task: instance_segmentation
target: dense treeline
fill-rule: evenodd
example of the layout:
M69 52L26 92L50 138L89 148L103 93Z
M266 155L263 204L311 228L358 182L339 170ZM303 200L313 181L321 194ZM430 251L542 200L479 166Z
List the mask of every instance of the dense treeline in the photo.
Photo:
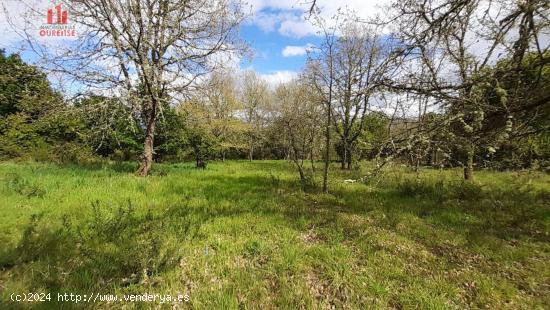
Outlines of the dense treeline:
M197 96L176 106L165 106L162 115L157 121L158 134L156 139L154 161L248 159L285 159L303 162L298 166L302 169L304 160L322 160L323 141L322 136L323 109L311 97L312 90L305 80L299 80L272 89L253 72L246 72L242 81L244 89L240 94L235 85L239 77L214 73ZM0 55L1 88L0 153L3 158L27 158L65 162L79 162L105 158L116 160L139 160L145 131L143 118L125 106L118 99L98 96L86 98L70 103L51 87L45 75L36 68L23 62L18 55L7 55L2 51ZM431 141L418 142L402 153L397 159L410 165L455 166L460 165L462 155L448 138L452 134L453 126L446 132L439 126L446 115L427 112L420 120L416 118L391 120L391 116L379 111L373 111L365 114L356 138L346 152L340 135L336 131L332 132L334 143L331 147L331 158L342 163L342 167L351 167L352 152L355 160L371 160L389 155L391 151L386 144L390 136L413 135L421 122L426 127L434 127L438 132ZM480 149L475 157L477 166L504 169L537 168L547 169L550 152L550 135L547 130L550 110L547 104L541 104L542 109L530 111L519 111L515 118L522 122L521 130L501 143L498 149ZM518 90L530 98L521 104L535 105L548 90L550 83L550 69L546 66L540 78L527 66L538 59L530 57L525 60L526 69L520 72L523 89ZM486 110L488 131L507 125L501 124L489 105ZM497 90L487 89L484 94L498 105ZM336 120L335 126L344 126Z

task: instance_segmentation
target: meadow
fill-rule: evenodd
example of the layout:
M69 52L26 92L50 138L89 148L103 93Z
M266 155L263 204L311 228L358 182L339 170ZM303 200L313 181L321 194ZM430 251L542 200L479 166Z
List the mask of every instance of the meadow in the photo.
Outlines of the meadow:
M363 175L367 168L350 171L339 170L335 165L331 171L330 194L323 194L313 186L303 187L293 166L285 161L228 161L210 163L206 170L195 169L192 163L156 164L150 177L135 177L136 164L108 162L77 166L27 162L0 162L0 309L140 308L227 309L447 309L480 308L503 309L545 309L550 302L550 175L537 172L503 172L477 171L475 182L463 183L460 170L441 170L425 168L418 174L405 167L394 165L369 184L342 182ZM56 293L135 294L187 294L190 300L181 303L111 302L75 303L69 302L12 302L9 295L27 292Z

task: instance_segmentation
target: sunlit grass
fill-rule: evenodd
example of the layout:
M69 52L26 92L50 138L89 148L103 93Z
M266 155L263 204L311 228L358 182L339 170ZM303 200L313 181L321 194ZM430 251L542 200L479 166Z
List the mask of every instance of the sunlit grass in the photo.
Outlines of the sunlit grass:
M191 163L156 165L152 177L140 178L132 174L136 167L133 163L106 163L87 166L58 166L40 163L0 163L0 308L36 307L45 305L9 303L11 292L188 293L192 300L178 306L203 309L242 308L404 308L455 308L475 307L541 309L550 304L548 281L550 277L550 176L531 172L477 172L475 184L462 184L460 170L424 170L418 175L401 166L390 167L381 177L368 184L344 184L342 180L359 176L366 172L331 170L331 194L323 194L316 190L302 191L292 164L280 161L210 163L207 170L196 170ZM91 308L116 307L111 304L91 304ZM147 303L134 305L148 309Z

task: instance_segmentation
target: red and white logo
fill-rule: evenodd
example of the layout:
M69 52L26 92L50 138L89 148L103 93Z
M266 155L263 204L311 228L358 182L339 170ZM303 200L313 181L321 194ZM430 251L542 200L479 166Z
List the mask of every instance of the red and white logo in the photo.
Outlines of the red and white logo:
M39 30L39 35L42 37L59 37L63 38L72 37L76 37L76 31L74 25L69 24L69 12L63 9L60 3L53 8L48 9L46 13L46 22L48 23L42 25Z
M67 24L68 15L68 11L62 11L61 6L61 4L55 6L57 20L56 18L56 24ZM49 24L53 24L53 9L48 9L47 14L47 23Z

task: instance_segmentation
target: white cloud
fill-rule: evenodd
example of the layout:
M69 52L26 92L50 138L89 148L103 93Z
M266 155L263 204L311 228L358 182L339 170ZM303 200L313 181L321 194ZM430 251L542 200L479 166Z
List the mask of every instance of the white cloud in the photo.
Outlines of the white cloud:
M293 17L282 21L279 27L278 32L282 35L296 38L300 38L311 35L315 35L318 33L318 29L309 21L304 18L298 17Z
M319 29L311 24L307 19L309 15L310 1L294 0L252 0L251 3L253 15L251 22L257 25L262 31L269 32L276 30L282 35L298 38L313 35L317 35ZM335 15L340 8L355 12L359 18L366 19L377 15L383 12L383 7L390 4L391 0L342 0L338 1L330 0L317 0L317 5L320 10L320 16L325 20L330 22L331 17Z
M304 46L286 46L282 51L282 55L285 57L302 56L307 54L308 50L312 48L313 46L312 44L308 44Z
M274 87L280 84L282 84L290 81L297 77L297 72L293 71L285 70L281 70L283 71L275 71L271 73L265 74L260 74L260 75L270 86Z
M304 5L301 0L249 0L248 2L251 6L254 13L261 11L265 9L278 10L289 10L297 8L298 9Z
M264 32L268 33L276 30L277 24L281 22L281 16L274 14L267 13L261 12L257 12L254 16L252 21L251 22L256 25Z

